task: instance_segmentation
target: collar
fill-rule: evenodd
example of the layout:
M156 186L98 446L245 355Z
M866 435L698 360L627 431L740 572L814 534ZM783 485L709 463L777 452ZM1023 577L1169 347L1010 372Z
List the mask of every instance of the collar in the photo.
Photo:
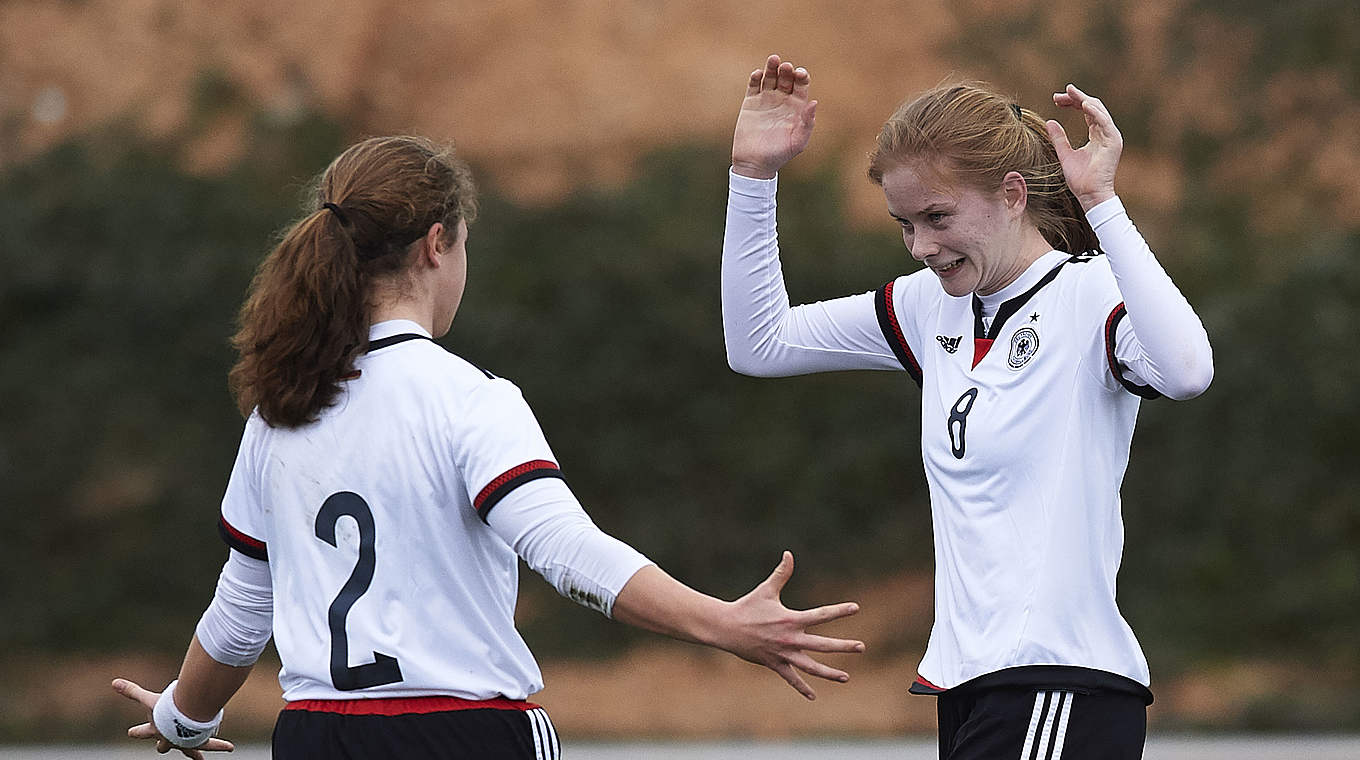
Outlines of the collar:
M400 334L416 334L426 338L432 337L426 329L414 321L406 319L394 319L372 324L370 328L369 340L372 341Z
M1069 254L1056 250L1052 250L1037 259L1013 281L997 292L985 296L975 295L982 305L983 315L989 317L994 315L1001 304L1027 291L1061 262L1071 258Z

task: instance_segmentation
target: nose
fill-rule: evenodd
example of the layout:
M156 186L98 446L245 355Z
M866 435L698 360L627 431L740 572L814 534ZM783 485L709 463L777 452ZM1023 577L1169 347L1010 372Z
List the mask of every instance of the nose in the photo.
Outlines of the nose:
M909 236L904 230L904 239L911 257L919 262L923 262L931 255L938 252L939 248L937 241L934 241L928 233L924 234L922 230L917 230L916 234Z

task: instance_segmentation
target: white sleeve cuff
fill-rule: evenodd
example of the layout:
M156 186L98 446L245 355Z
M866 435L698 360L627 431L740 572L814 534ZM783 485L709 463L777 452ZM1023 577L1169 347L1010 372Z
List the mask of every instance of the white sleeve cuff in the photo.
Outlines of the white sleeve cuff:
M730 168L729 173L729 187L731 194L771 201L775 200L778 184L778 177L767 179L754 178L739 174Z
M1102 202L1086 212L1087 219L1094 230L1103 224L1121 215L1127 215L1126 209L1117 195Z

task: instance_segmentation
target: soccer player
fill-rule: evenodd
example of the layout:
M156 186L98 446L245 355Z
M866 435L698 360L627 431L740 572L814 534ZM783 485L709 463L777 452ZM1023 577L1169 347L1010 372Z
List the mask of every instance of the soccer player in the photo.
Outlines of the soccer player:
M769 579L735 602L723 602L681 585L630 547L600 531L578 504L518 387L442 349L432 339L447 333L465 288L467 229L477 210L471 174L449 150L415 137L368 139L346 150L319 176L314 209L295 223L261 265L242 310L234 342L240 357L229 378L247 424L221 507L219 529L230 550L211 603L196 628L177 680L159 694L119 678L113 688L148 708L152 719L128 732L200 759L204 750L230 750L230 743L214 737L227 700L241 686L271 634L283 664L280 679L287 705L278 718L272 744L275 758L455 758L541 760L560 757L559 742L546 711L526 699L542 687L540 670L514 626L518 555L566 596L617 620L689 641L710 645L771 668L810 700L814 694L799 672L843 682L847 675L814 659L808 652L859 652L862 642L807 634L806 628L856 613L853 602L794 612L778 599L794 565L787 551Z
M721 277L724 332L731 368L748 375L779 376L852 369L904 370L921 389L921 448L932 508L935 560L935 621L912 693L937 695L941 758L1138 758L1145 738L1150 676L1142 650L1115 604L1115 583L1123 542L1119 492L1141 399L1189 399L1205 391L1213 375L1206 330L1128 218L1113 186L1123 141L1103 103L1071 85L1053 96L1055 105L1084 115L1090 141L1074 150L1062 127L979 85L957 84L932 89L900 107L884 125L869 160L869 176L879 184L911 257L926 267L866 293L790 308L782 278L776 235L776 172L808 145L816 112L807 71L773 56L750 76L735 130Z

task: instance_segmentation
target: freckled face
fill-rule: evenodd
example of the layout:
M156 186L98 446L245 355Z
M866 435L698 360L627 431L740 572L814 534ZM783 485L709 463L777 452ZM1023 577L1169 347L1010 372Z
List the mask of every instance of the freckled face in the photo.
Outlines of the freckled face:
M1019 264L1019 236L1015 218L1001 190L988 194L964 184L950 181L947 171L935 172L920 164L906 164L884 171L882 183L890 215L901 225L904 243L912 257L934 271L948 295L959 297L975 292L983 296L995 292L1011 282L1024 269Z

